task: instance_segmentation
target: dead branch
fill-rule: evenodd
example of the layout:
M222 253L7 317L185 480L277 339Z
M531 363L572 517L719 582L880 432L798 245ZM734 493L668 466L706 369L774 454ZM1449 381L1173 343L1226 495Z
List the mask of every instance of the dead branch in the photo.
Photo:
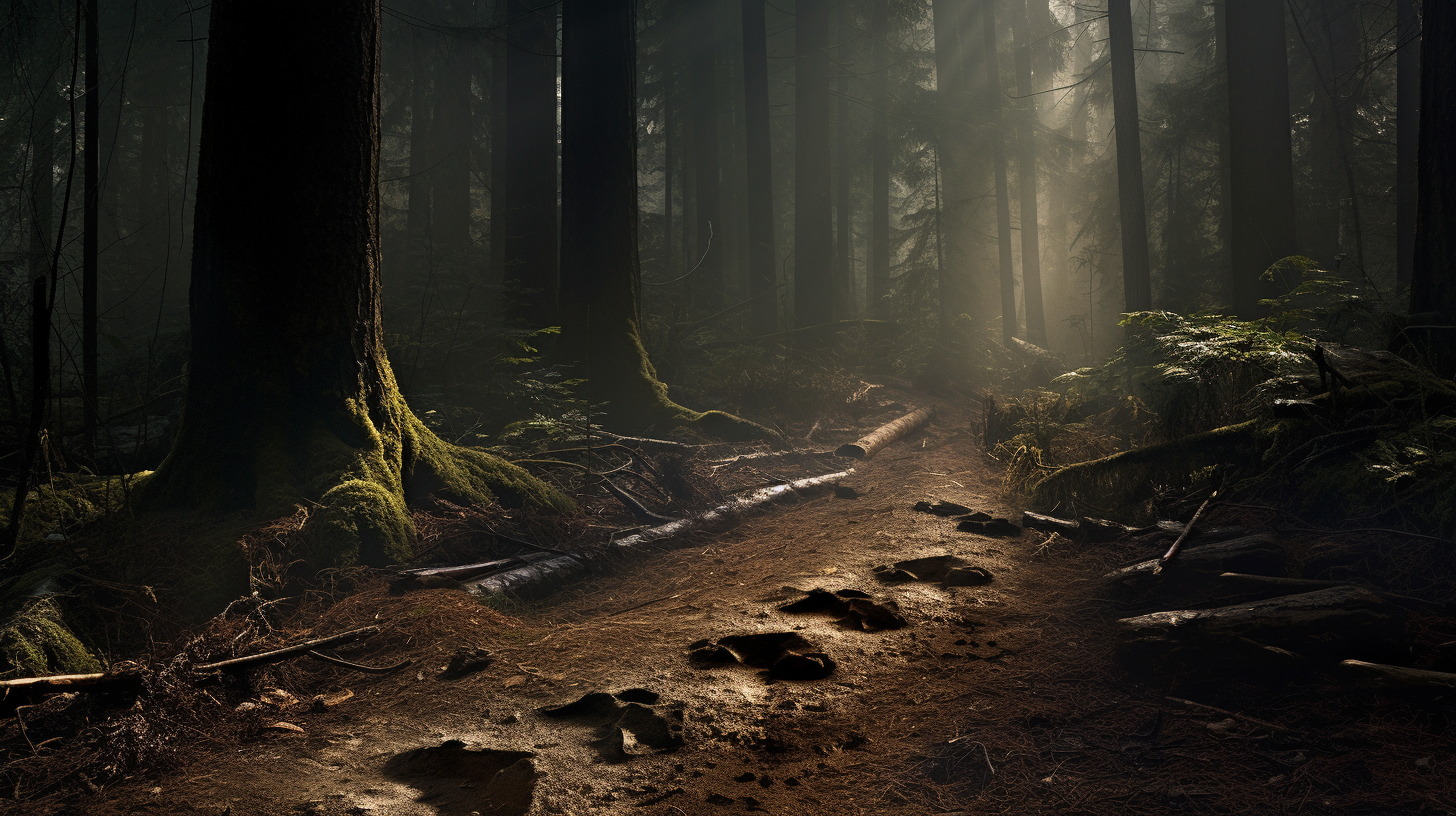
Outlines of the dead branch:
M1410 688L1433 688L1456 689L1456 674L1374 663L1357 660L1342 660L1340 666L1378 680L1387 685Z
M1153 569L1153 574L1160 574L1164 566L1177 556L1183 544L1193 529L1198 520L1219 492L1216 488L1195 512L1178 537L1167 551L1160 559L1158 565Z
M353 642L367 638L379 632L379 626L368 626L324 638L313 639L296 645L260 653L196 666L196 670L204 672L220 670L232 670L277 662L303 655L314 650Z

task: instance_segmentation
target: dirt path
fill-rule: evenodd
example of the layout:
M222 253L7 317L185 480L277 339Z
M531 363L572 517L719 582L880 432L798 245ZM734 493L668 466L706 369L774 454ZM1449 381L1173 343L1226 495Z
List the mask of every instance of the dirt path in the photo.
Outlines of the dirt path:
M123 784L86 802L85 812L260 814L595 814L858 813L1274 811L1340 812L1341 777L1383 772L1368 759L1355 770L1340 756L1317 754L1313 738L1167 704L1161 691L1143 690L1111 666L1107 630L1078 581L1134 554L1047 549L1035 533L1000 539L955 531L954 522L910 509L920 499L946 499L1003 516L995 463L978 450L967 414L944 411L930 432L888 448L849 479L857 498L826 496L755 516L737 528L683 549L648 555L533 606L505 609L514 626L459 591L426 590L392 598L381 590L354 602L392 620L398 652L428 658L391 678L330 675L354 696L321 712L284 705L277 718L302 730L274 727L243 746L213 746L199 734L196 759L166 779ZM827 654L835 669L821 680L775 679L754 666L689 660L692 647L709 657L722 637L745 660L764 642L743 635L770 635L805 655ZM932 582L882 583L873 569L903 559L952 554L994 576L988 585L947 588ZM867 593L855 602L870 629L892 624L896 608L906 626L872 631L837 625L833 613L789 613L778 608L814 589ZM461 679L442 679L440 669L458 647L488 648L494 662ZM355 652L361 661L391 662L378 643ZM823 661L810 657L774 669L814 671ZM542 712L597 693L555 717ZM1395 751L1392 768L1418 759Z

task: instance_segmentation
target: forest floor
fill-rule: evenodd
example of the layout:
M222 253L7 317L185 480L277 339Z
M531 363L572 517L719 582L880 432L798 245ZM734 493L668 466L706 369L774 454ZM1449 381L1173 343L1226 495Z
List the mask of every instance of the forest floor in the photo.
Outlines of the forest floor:
M1077 544L1031 531L1004 538L957 532L954 520L911 510L918 500L946 500L1016 520L1020 513L1003 500L999 464L982 450L971 406L942 403L934 425L858 464L843 491L761 511L733 528L670 550L640 554L535 603L485 605L457 589L426 589L396 595L378 578L308 622L315 635L373 623L382 633L337 653L371 665L414 660L406 670L380 677L294 662L271 679L292 694L255 688L272 724L242 737L196 731L179 765L163 774L140 772L91 792L17 806L18 812L268 814L646 814L1259 813L1456 813L1456 755L1448 732L1449 702L1392 698L1320 672L1289 680L1162 678L1117 661L1112 621L1124 615L1096 578L1113 568L1159 554L1150 543ZM696 643L757 633L771 638L729 641L740 654L793 635L799 652L827 654L837 665L821 680L776 679L751 666L690 661ZM937 583L882 583L874 568L906 559L949 554L990 571L989 585L946 588ZM875 631L837 625L832 614L796 614L779 608L815 589L865 592L867 621L891 624L896 609L907 625ZM486 668L452 680L441 670L462 647L489 651ZM543 712L603 691L565 712Z

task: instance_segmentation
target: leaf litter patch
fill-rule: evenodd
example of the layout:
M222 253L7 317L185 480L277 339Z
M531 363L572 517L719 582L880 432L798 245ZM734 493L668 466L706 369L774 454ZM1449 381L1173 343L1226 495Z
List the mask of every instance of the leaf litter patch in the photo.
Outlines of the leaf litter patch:
M397 754L385 763L383 772L386 777L402 782L421 791L417 801L430 805L442 816L466 816L475 812L483 816L523 816L531 809L538 775L531 760L534 753L488 749L468 749L460 740L449 740L438 746L419 748Z

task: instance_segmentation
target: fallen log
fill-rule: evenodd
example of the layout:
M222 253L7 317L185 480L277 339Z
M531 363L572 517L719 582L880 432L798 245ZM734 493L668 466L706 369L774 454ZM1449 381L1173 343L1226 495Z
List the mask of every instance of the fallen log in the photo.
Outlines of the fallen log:
M1340 662L1341 668L1355 672L1377 681L1384 685L1406 688L1445 689L1456 689L1456 674L1368 662L1359 660L1347 659Z
M1021 339L1012 337L1008 348L1028 362L1042 367L1048 378L1057 376L1067 370L1065 363L1054 353L1042 347Z
M1212 609L1163 611L1119 620L1117 626L1124 649L1134 653L1173 655L1190 649L1205 652L1212 646L1214 653L1199 655L1206 658L1215 656L1219 648L1246 652L1249 641L1317 659L1334 659L1351 654L1372 657L1395 654L1404 639L1404 614L1372 592L1354 587L1343 586Z
M1210 543L1188 548L1173 568L1179 571L1221 572L1244 572L1266 574L1277 574L1284 572L1285 554L1267 535L1256 534L1225 541ZM1150 579L1161 564L1161 559L1155 558L1118 569L1105 575L1104 580L1119 582L1138 582Z
M401 576L411 578L435 577L463 581L489 573L520 565L521 559L512 557L483 562L463 565L410 569L399 571Z
M1347 582L1313 579L1281 577L1230 572L1225 572L1218 576L1220 584L1233 591L1241 591L1251 596L1250 600L1265 597L1311 591L1339 586L1352 586ZM1358 587L1372 592L1388 603L1412 611L1436 614L1442 613L1446 607L1440 603L1366 586Z
M882 426L866 436L852 443L841 445L834 453L839 456L860 459L868 459L885 446L926 425L934 415L934 405L927 405Z
M628 551L681 537L690 532L730 523L743 513L770 503L828 488L853 473L853 468L759 489L698 515L660 525L614 541L609 551ZM464 583L465 589L482 596L509 594L528 595L538 590L551 588L587 570L601 555L584 554L574 555L559 554L551 557L543 557L527 565Z

